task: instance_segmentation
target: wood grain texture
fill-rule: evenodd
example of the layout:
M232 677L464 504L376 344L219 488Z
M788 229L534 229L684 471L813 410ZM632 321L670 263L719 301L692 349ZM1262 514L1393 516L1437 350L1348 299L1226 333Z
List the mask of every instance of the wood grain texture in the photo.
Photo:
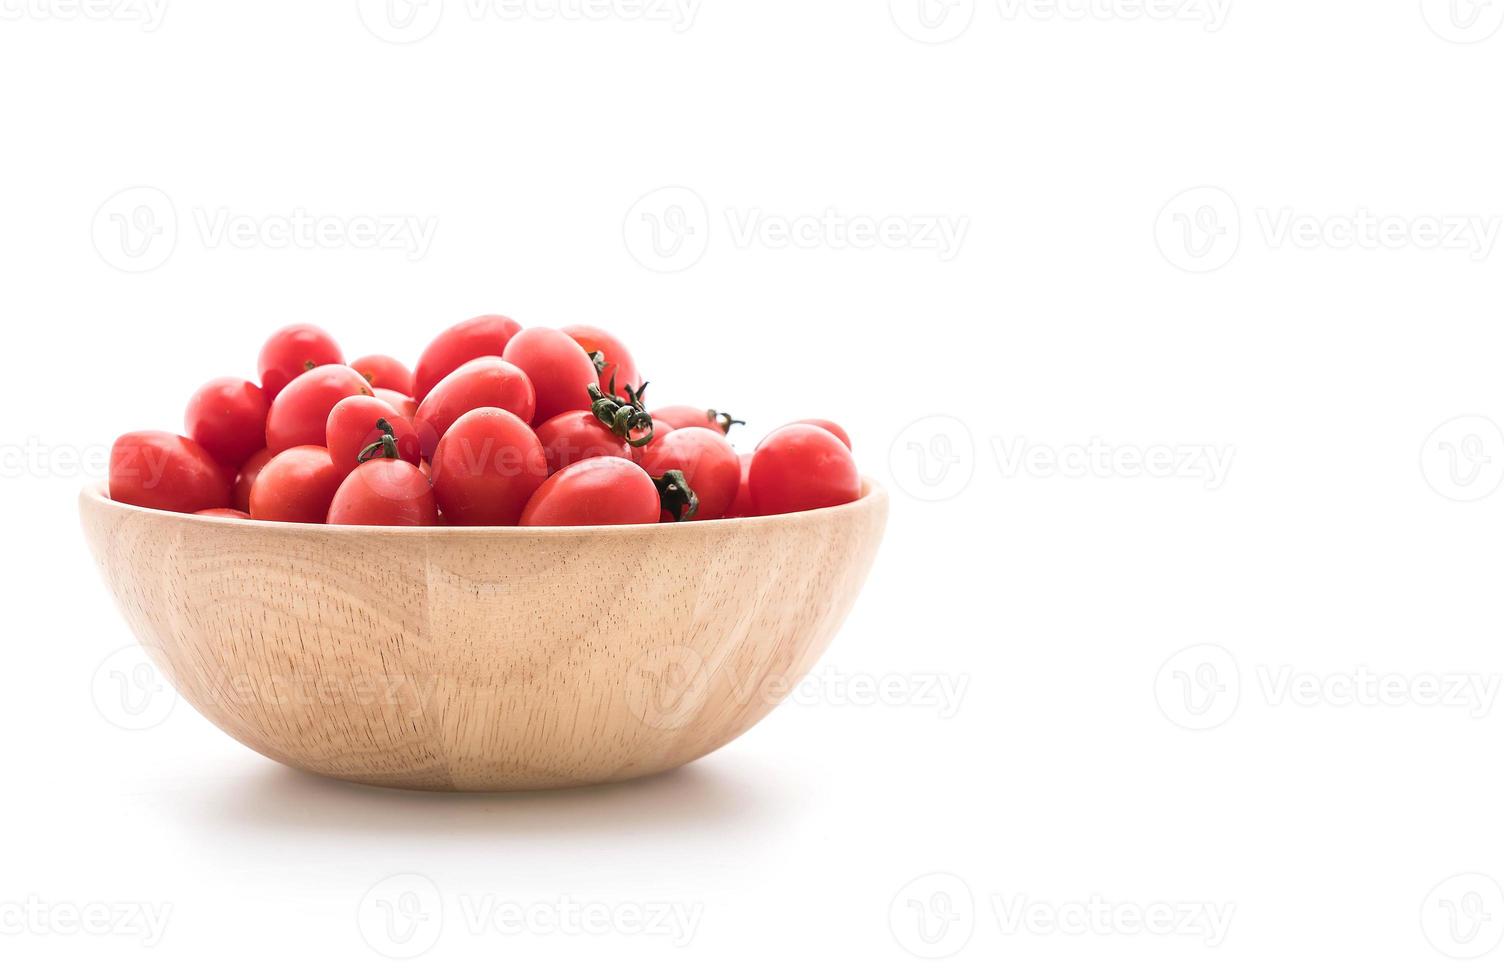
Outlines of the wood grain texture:
M763 718L812 667L843 621L867 575L886 525L887 495L869 480L861 500L841 507L792 515L688 524L586 529L347 528L221 520L142 509L110 501L101 488L85 489L79 504L86 537L107 583L135 634L179 693L214 724L252 749L295 768L357 782L413 789L487 791L562 787L629 779L676 768L726 744Z

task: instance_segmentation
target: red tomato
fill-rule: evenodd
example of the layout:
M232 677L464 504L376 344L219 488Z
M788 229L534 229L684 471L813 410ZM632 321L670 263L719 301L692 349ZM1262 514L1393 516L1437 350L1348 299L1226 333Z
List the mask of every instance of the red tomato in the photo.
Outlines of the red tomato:
M497 356L483 356L468 362L445 377L420 404L413 422L421 439L423 456L432 458L439 441L455 421L471 410L484 407L503 409L529 423L534 419L535 397L533 385L521 369Z
M750 465L753 454L749 453L739 454L740 470L740 480L734 500L722 517L729 519L755 516L756 512L752 504L749 483Z
M639 467L628 460L612 456L601 456L582 460L566 466L551 476L533 493L521 515L521 526L591 526L657 523L662 507L658 491L651 478Z
M500 408L486 407L470 410L453 423L438 444L432 459L432 477L435 496L448 524L470 526L516 526L525 504L547 477L547 460L537 436L521 417Z
M327 521L330 525L437 526L438 514L433 489L418 467L402 459L382 457L362 463L344 478L330 504Z
M242 379L220 378L206 383L191 396L185 412L185 430L188 436L202 446L219 462L236 469L257 451L265 446L265 422L268 409L268 400L259 387Z
M811 510L855 501L861 494L860 476L850 451L830 431L811 425L799 423L779 428L764 439L754 452L748 480L752 500L757 514L766 515Z
M693 520L714 520L722 517L735 498L740 480L740 464L737 454L727 439L718 432L705 428L692 427L677 429L660 439L656 436L643 450L642 467L656 479L671 470L681 471L700 502Z
M572 409L590 409L593 401L587 389L598 380L594 366L582 347L566 333L549 328L536 327L523 330L508 341L504 355L505 360L521 369L531 381L536 397L535 419L541 422Z
M415 418L419 405L415 399L398 391L382 388L373 388L373 395L389 404L401 417L411 420Z
M186 513L229 506L231 495L229 473L199 444L183 436L157 431L137 431L120 436L112 446L109 468L109 493L112 500L141 507Z
M258 359L258 374L267 399L272 400L291 381L306 371L322 365L342 364L344 360L340 347L328 333L313 325L297 324L277 330L263 346Z
M263 448L250 457L242 466L233 483L232 503L234 508L248 513L251 489L262 468L275 454L269 449Z
M714 410L706 410L684 405L675 405L651 410L656 427L660 422L665 423L675 429L698 427L717 431L723 434L729 433L732 426L743 423L726 413L719 413Z
M849 436L843 427L832 421L821 419L805 419L791 424L806 424L821 428L836 436L845 446L848 450L852 449L852 444Z
M584 325L563 327L562 332L570 336L589 354L601 353L605 363L598 376L603 391L611 393L614 378L614 392L624 396L629 385L635 392L642 387L642 380L631 354L619 339L601 328Z
M324 445L329 414L340 400L355 395L371 396L372 392L361 376L348 366L331 364L314 368L294 379L273 400L266 420L266 446L276 452L303 445Z
M586 458L608 456L630 459L632 454L626 442L608 429L587 410L572 410L556 416L540 425L536 431L543 446L550 475L568 465Z
M655 442L667 436L670 432L675 431L675 427L667 422L654 417L653 440ZM632 458L641 465L646 447L631 447Z
M413 372L398 360L389 356L377 354L364 356L351 361L349 366L362 375L373 389L380 388L392 390L411 396L413 388Z
M326 447L315 445L304 445L291 448L278 454L266 463L252 487L249 512L254 520L318 524L325 523L330 505L344 475L334 464Z
M245 520L251 519L249 513L235 508L212 508L195 512L197 516L203 516Z
M500 356L511 338L523 328L517 322L505 316L488 315L473 318L445 330L429 344L418 360L414 375L414 386L411 393L420 403L439 382L462 365L476 358L491 355Z
M351 396L338 402L330 412L326 426L326 443L335 464L344 474L356 468L359 455L368 448L381 443L386 433L377 426L384 419L390 427L401 459L415 466L421 458L419 438L412 422L394 413L391 405L378 398L370 396Z

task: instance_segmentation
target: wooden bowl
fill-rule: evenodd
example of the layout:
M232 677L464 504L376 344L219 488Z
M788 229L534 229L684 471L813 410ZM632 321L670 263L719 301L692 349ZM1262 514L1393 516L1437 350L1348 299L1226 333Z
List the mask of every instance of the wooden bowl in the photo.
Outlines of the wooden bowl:
M867 575L886 525L887 499L881 487L867 480L860 500L840 507L787 515L686 524L588 528L358 528L224 520L151 510L111 501L101 487L81 493L81 519L94 556L131 629L181 695L220 729L263 755L295 768L357 782L414 789L484 791L562 787L630 779L679 767L726 744L758 722L812 667L844 619Z

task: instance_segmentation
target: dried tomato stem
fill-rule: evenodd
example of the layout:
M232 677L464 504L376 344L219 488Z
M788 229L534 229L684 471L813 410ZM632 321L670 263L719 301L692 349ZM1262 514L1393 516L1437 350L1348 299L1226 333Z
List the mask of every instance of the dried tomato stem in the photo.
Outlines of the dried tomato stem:
M357 463L363 463L376 458L398 459L400 457L393 428L385 418L379 418L376 424L376 428L383 433L380 439L365 447L357 457Z
M654 483L658 490L663 510L671 514L676 522L691 520L698 511L698 499L689 484L683 472L679 470L668 470L660 477L654 478Z

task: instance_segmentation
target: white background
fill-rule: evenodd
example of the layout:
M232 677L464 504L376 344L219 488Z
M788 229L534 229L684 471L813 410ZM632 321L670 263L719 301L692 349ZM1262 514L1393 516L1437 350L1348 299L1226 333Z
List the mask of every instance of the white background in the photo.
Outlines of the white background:
M1504 5L1129 0L945 3L769 0L673 7L536 2L477 15L463 0L417 7L406 31L376 2L186 3L76 8L65 0L0 0L0 330L3 371L6 804L0 808L0 970L17 977L80 970L126 977L409 974L759 976L790 971L909 976L1497 976L1504 970L1499 705L1504 460L1500 248ZM349 355L386 351L410 361L438 328L483 311L548 325L595 321L627 338L659 398L725 407L752 421L744 447L777 422L818 413L848 425L862 466L893 491L889 534L866 591L809 685L745 738L681 772L630 786L512 797L423 796L352 787L290 773L242 748L132 670L133 639L103 590L77 530L75 497L121 430L178 427L186 395L212 375L249 373L267 331L303 319L335 331ZM421 915L404 945L372 913L383 899ZM373 248L362 229L395 221L433 234ZM570 920L570 904L608 910L620 929ZM327 220L318 238L282 234L299 214ZM527 910L520 935L485 911ZM666 910L694 924L633 929ZM882 221L883 244L848 245ZM938 249L935 222L965 233Z

